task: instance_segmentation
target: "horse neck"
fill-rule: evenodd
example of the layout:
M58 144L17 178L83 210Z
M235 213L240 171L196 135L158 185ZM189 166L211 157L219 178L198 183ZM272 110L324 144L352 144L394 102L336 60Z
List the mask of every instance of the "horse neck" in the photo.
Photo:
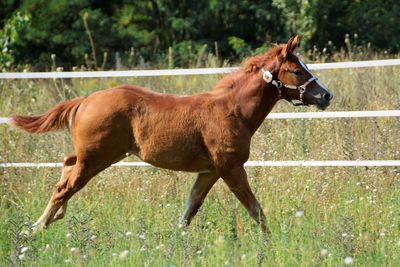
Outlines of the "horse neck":
M239 108L242 117L246 120L251 132L254 133L265 119L279 99L279 92L275 86L271 84L266 84L260 73L254 72L243 74L249 76L245 78L242 86L237 86L232 92L236 107L235 108Z

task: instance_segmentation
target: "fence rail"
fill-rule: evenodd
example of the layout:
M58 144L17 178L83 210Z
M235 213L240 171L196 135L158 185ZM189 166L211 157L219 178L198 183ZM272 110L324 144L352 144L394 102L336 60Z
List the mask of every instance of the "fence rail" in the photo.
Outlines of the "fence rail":
M400 166L400 160L338 160L316 161L310 160L312 161L249 161L245 163L245 166L250 167L391 167ZM48 167L62 167L62 163L0 163L0 168L21 168L23 167L28 168L37 167L35 168ZM153 167L149 164L144 162L120 162L112 165L112 166L117 167Z
M189 69L157 70L112 71L65 72L2 73L0 73L0 79L38 79L61 78L89 78L112 77L138 77L161 76L190 75L198 75L225 74L239 69L235 67L229 68L211 68ZM250 161L246 162L245 166L252 167L277 167L281 166L286 167L363 167L372 166L376 167L393 166L400 166L400 160L348 160L312 161ZM267 119L305 119L328 118L354 118L377 117L400 117L400 110L381 110L379 111L348 111L326 112L309 112L287 113L270 113ZM316 70L354 68L371 67L394 66L400 65L400 59L360 61L331 63L309 64L309 69ZM61 167L63 163L0 163L0 168L39 167ZM140 167L148 167L152 165L143 162L120 162L111 166ZM9 123L9 118L4 117L0 117L0 123Z
M305 112L283 113L271 113L267 116L266 120L271 119L314 119L329 118L333 119L340 118L356 118L379 117L400 117L400 110L380 110L378 111L347 111L325 112ZM9 118L5 117L0 117L0 124L9 122Z
M225 74L238 70L238 67L230 67L228 68L204 68L182 69L147 70L137 70L115 71L88 71L66 72L20 72L0 73L0 79L44 79L67 78L87 78L122 77L139 77L162 76L202 75ZM329 63L308 64L308 67L312 70L341 69L346 68L382 67L385 66L396 66L400 65L400 59L387 59L383 60L355 61Z

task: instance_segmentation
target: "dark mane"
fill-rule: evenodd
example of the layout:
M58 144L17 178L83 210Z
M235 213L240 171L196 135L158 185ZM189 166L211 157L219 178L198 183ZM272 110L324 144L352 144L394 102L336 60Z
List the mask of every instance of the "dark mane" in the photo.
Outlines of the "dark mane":
M251 73L260 69L265 66L267 62L280 54L285 44L280 44L282 45L277 45L269 49L266 53L249 58L243 62L243 66L240 70L233 73L224 77L214 86L213 90L229 90L233 88L246 74Z

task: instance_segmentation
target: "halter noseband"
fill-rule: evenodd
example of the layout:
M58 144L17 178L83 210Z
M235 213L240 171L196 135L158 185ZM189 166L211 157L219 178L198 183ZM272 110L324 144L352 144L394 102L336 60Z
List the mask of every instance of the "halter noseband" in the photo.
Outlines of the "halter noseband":
M280 96L281 94L281 90L282 86L288 89L296 90L299 91L300 104L297 104L292 101L291 100L292 104L297 105L307 105L303 100L303 96L306 91L306 87L312 82L318 80L316 79L319 79L314 76L310 78L303 84L299 86L287 84L283 84L280 80L276 79L275 81L271 72L267 70L261 69L263 73L263 80L267 83L272 83L279 91Z

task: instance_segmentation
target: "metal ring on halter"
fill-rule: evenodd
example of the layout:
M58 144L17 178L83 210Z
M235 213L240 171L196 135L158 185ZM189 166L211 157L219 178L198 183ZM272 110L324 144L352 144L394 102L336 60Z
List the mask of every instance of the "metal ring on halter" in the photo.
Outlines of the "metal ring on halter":
M283 84L282 83L281 81L277 80L275 80L273 84L279 89L281 88Z
M302 85L298 87L300 101L303 102L303 96L306 90L306 86Z

